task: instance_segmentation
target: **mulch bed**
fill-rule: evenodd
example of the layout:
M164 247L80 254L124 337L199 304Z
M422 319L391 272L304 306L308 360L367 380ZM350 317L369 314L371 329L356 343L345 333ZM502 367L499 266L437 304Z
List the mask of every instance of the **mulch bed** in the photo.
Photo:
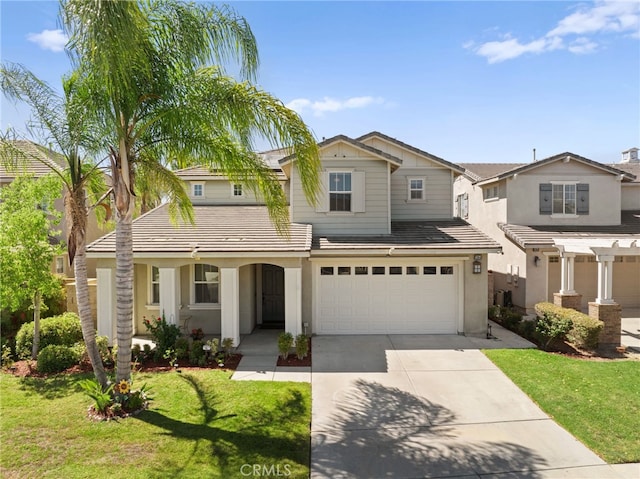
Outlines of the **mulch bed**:
M309 338L309 349L308 353L306 357L302 359L298 359L295 353L293 354L289 354L287 358L285 359L278 355L277 366L291 367L289 366L298 367L311 367L312 363L312 340L313 339Z

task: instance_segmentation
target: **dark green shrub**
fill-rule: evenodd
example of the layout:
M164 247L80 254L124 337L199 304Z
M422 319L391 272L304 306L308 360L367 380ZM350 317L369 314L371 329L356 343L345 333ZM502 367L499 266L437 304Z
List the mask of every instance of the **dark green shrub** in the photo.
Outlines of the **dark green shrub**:
M517 331L519 335L526 339L531 340L535 339L536 321L534 320L524 320L519 323L517 327Z
M296 354L298 359L304 359L308 355L309 349L309 338L304 334L298 334L295 339L295 344Z
M493 305L488 307L488 319L497 322L499 318L500 314L500 306L496 305Z
M551 344L556 340L564 339L566 335L572 326L572 322L568 315L563 312L564 308L560 308L550 303L539 303L535 305L535 310L537 314L536 327L536 334L544 349L548 349Z
M68 312L61 315L42 319L40 325L40 350L50 345L60 345L71 346L83 340L79 317L74 313ZM33 321L22 325L16 336L16 354L22 359L30 357L33 344L33 340L34 326Z
M150 320L145 318L143 322L148 332L152 335L155 345L155 359L158 360L162 359L165 352L170 349L175 349L176 345L176 341L181 335L181 331L177 325L167 323L164 317L165 316Z
M204 342L196 340L192 342L190 351L189 356L189 362L194 365L204 366L206 363L206 355L203 349Z
M175 347L175 352L177 359L185 359L189 357L189 342L187 338L180 337L176 340Z
M583 313L571 309L570 317L572 322L572 327L568 332L566 336L569 342L582 349L593 350L597 349L600 335L604 327L604 323L600 320L591 317Z
M60 345L50 344L39 351L37 358L37 371L45 373L52 373L61 372L78 363L81 358L78 353L77 348L64 345Z
M283 359L287 358L290 350L294 343L294 338L292 334L288 332L284 332L279 335L278 340L278 348L280 355Z
M229 357L234 347L234 339L230 337L228 337L222 339L221 345L224 352L225 357Z
M508 308L504 308L501 313L502 324L507 328L517 332L519 323L522 321L522 314L515 310Z

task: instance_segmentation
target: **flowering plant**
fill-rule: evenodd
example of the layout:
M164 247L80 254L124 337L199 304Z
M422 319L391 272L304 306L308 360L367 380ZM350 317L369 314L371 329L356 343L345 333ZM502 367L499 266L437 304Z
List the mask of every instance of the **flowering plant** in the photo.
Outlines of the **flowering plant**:
M201 327L196 329L192 329L191 333L190 335L192 339L196 340L200 340L204 338L204 333Z
M156 360L160 360L168 349L175 349L176 341L181 335L180 329L177 325L167 323L164 316L150 320L143 316L143 323L148 331L151 335L156 346L154 356Z
M146 384L137 390L132 389L133 382L123 379L119 382L110 385L107 390L103 390L99 383L95 379L82 381L81 385L86 394L94 400L94 404L89 409L89 414L93 419L100 420L106 420L116 417L125 417L147 408L151 398L148 396Z

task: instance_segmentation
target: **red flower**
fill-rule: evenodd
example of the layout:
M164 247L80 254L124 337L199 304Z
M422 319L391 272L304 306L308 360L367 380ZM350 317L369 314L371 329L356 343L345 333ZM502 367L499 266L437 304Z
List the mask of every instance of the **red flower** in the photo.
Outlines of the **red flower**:
M158 316L157 321L160 322L161 320L160 316L159 318Z

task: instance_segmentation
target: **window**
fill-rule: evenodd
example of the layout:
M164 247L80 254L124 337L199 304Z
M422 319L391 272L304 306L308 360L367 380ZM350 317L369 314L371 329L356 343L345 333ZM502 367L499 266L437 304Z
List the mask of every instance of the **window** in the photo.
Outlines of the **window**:
M64 272L64 258L62 257L57 257L56 260L56 273L59 274L63 274Z
M451 266L441 266L440 269L440 274L443 275L452 275L453 273L453 267Z
M195 290L194 300L196 304L201 303L219 303L219 274L218 267L207 264L196 264L194 267L194 292Z
M368 267L364 266L357 266L353 269L355 270L355 275L368 275Z
M423 269L423 274L426 275L436 275L437 273L437 268L434 266L425 266Z
M155 266L151 266L151 280L150 302L152 304L159 304L160 292L159 268Z
M375 275L384 275L385 273L385 267L375 266L373 267L372 268L372 274Z
M559 263L559 256L550 256L549 259L549 263Z
M576 183L572 184L552 184L552 214L572 215L576 215Z
M332 267L321 267L320 270L320 274L323 275L333 275L334 273L334 268Z
M204 183L200 182L196 183L192 183L192 197L196 197L200 198L204 197Z
M421 201L425 200L425 178L415 178L408 177L408 201Z
M398 266L393 266L389 267L389 274L392 275L401 275L402 273L402 267Z
M351 184L351 172L331 172L329 175L329 191L330 195L329 202L329 211L339 211L350 212L351 210L352 189Z
M349 267L338 267L338 275L350 275L351 273L351 268Z
M418 268L414 266L407 266L406 269L406 274L409 275L418 275Z
M232 187L232 193L234 197L242 197L244 196L242 184L233 184Z
M484 188L483 192L484 196L484 200L496 199L499 198L499 190L498 185L488 187Z

